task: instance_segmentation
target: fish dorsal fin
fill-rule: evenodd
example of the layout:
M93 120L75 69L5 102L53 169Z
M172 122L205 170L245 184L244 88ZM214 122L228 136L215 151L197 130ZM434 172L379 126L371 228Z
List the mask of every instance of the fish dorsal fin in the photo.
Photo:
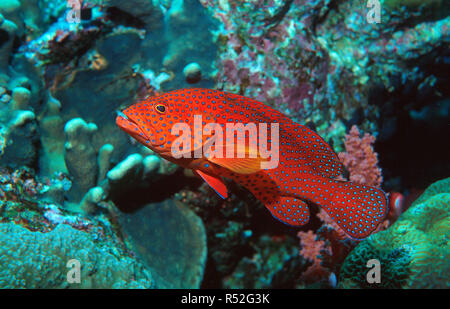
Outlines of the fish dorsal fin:
M198 175L212 188L224 199L228 198L227 189L224 183L218 178L205 173L199 170L194 170L194 172Z

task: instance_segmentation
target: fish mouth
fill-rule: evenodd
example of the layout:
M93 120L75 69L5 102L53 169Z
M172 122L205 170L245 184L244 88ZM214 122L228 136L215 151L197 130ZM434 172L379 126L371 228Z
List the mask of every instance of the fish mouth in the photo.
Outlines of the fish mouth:
M117 111L116 123L121 129L130 135L141 143L147 146L150 145L154 146L158 146L163 143L156 144L158 143L151 143L152 138L148 134L139 124L139 123L130 116L125 113L127 112ZM153 134L156 135L156 129L150 124L145 124L150 127Z
M118 114L116 118L116 124L122 129L131 135L135 135L141 133L146 137L145 133L139 126L132 118L127 116L126 114L122 112L118 112Z

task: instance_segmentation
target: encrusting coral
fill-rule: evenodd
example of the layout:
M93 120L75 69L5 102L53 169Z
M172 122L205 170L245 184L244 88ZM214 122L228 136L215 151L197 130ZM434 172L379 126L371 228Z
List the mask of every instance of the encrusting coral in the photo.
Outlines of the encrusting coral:
M0 287L5 288L150 288L155 287L151 274L144 266L133 258L127 256L120 247L116 247L108 238L101 240L95 238L95 233L78 230L66 224L60 224L50 232L45 233L33 232L13 223L0 223L0 266ZM68 262L75 259L80 263L80 283L70 283L68 276L69 271Z
M373 235L359 244L346 259L341 270L339 280L339 287L346 288L449 288L450 258L450 247L448 241L450 230L450 177L432 184L389 229ZM366 274L369 269L363 266L371 259L378 259L381 264L381 283L369 284L366 280Z
M178 201L169 199L163 202L147 205L135 213L122 216L120 220L124 230L132 242L134 250L151 272L159 288L196 288L200 287L206 264L207 245L205 228L201 219L192 211Z
M81 202L81 212L73 212L62 206L54 203L53 195L48 202L40 197L42 193L57 186L47 181L42 183L35 177L30 169L11 171L0 168L0 215L2 219L0 225L0 287L90 288L185 288L200 287L206 261L206 242L205 231L202 221L184 205L178 202L169 201L158 204L150 204L133 214L120 215L111 202L95 200L103 193L103 188L97 187L90 189ZM70 284L65 278L70 269L66 263L77 258L81 267L81 284ZM90 207L98 208L101 203L101 212L88 209ZM180 233L167 233L175 229ZM59 184L62 188L66 184L61 181ZM36 272L41 267L43 272Z

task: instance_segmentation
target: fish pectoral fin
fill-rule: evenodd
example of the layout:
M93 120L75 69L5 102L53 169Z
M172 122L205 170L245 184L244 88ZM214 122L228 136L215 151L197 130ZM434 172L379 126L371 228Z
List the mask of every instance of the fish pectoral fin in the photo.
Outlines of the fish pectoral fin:
M258 172L263 169L262 167L262 163L268 161L268 160L261 157L256 149L252 147L245 147L237 146L233 158L219 158L217 157L207 158L209 161L225 168L233 172L240 174L250 174ZM226 147L234 147L234 145L230 146L227 145ZM242 158L238 157L239 153Z
M226 187L222 180L218 178L205 173L199 170L192 170L198 175L212 188L225 200L228 196Z
M209 161L225 168L233 172L240 174L250 174L255 173L261 170L261 161L257 159L245 158L210 158Z
M292 226L302 226L309 222L310 216L309 208L307 204L303 201L295 197L289 197L281 196L270 202L266 202L265 205L274 217L285 224Z

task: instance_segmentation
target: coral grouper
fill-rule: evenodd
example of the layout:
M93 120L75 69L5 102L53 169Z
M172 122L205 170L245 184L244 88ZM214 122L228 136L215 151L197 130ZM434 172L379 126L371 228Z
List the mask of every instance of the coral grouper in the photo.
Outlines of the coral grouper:
M321 137L309 129L296 123L277 111L255 100L222 91L205 89L183 89L148 98L124 110L116 119L118 126L137 140L170 161L192 170L200 176L224 198L228 196L222 177L229 178L249 189L269 210L273 216L285 223L294 226L301 226L309 221L310 214L306 200L324 208L330 217L351 237L359 239L369 236L384 218L387 212L387 200L383 191L369 186L335 180L342 172L342 165L333 151ZM236 149L229 137L223 143L219 138L225 135L220 128L228 128L229 123L245 125L243 134L242 127L237 126L232 136L238 139ZM271 150L271 159L277 158L279 164L263 168L269 157L263 155L262 149ZM267 138L253 139L250 123L259 126L259 135ZM194 132L193 142L187 140L191 135L184 135L181 142L180 127ZM209 148L212 152L202 154L202 149ZM206 130L209 124L215 124L210 131ZM245 141L242 146L239 141L243 136ZM267 124L265 128L259 124Z

